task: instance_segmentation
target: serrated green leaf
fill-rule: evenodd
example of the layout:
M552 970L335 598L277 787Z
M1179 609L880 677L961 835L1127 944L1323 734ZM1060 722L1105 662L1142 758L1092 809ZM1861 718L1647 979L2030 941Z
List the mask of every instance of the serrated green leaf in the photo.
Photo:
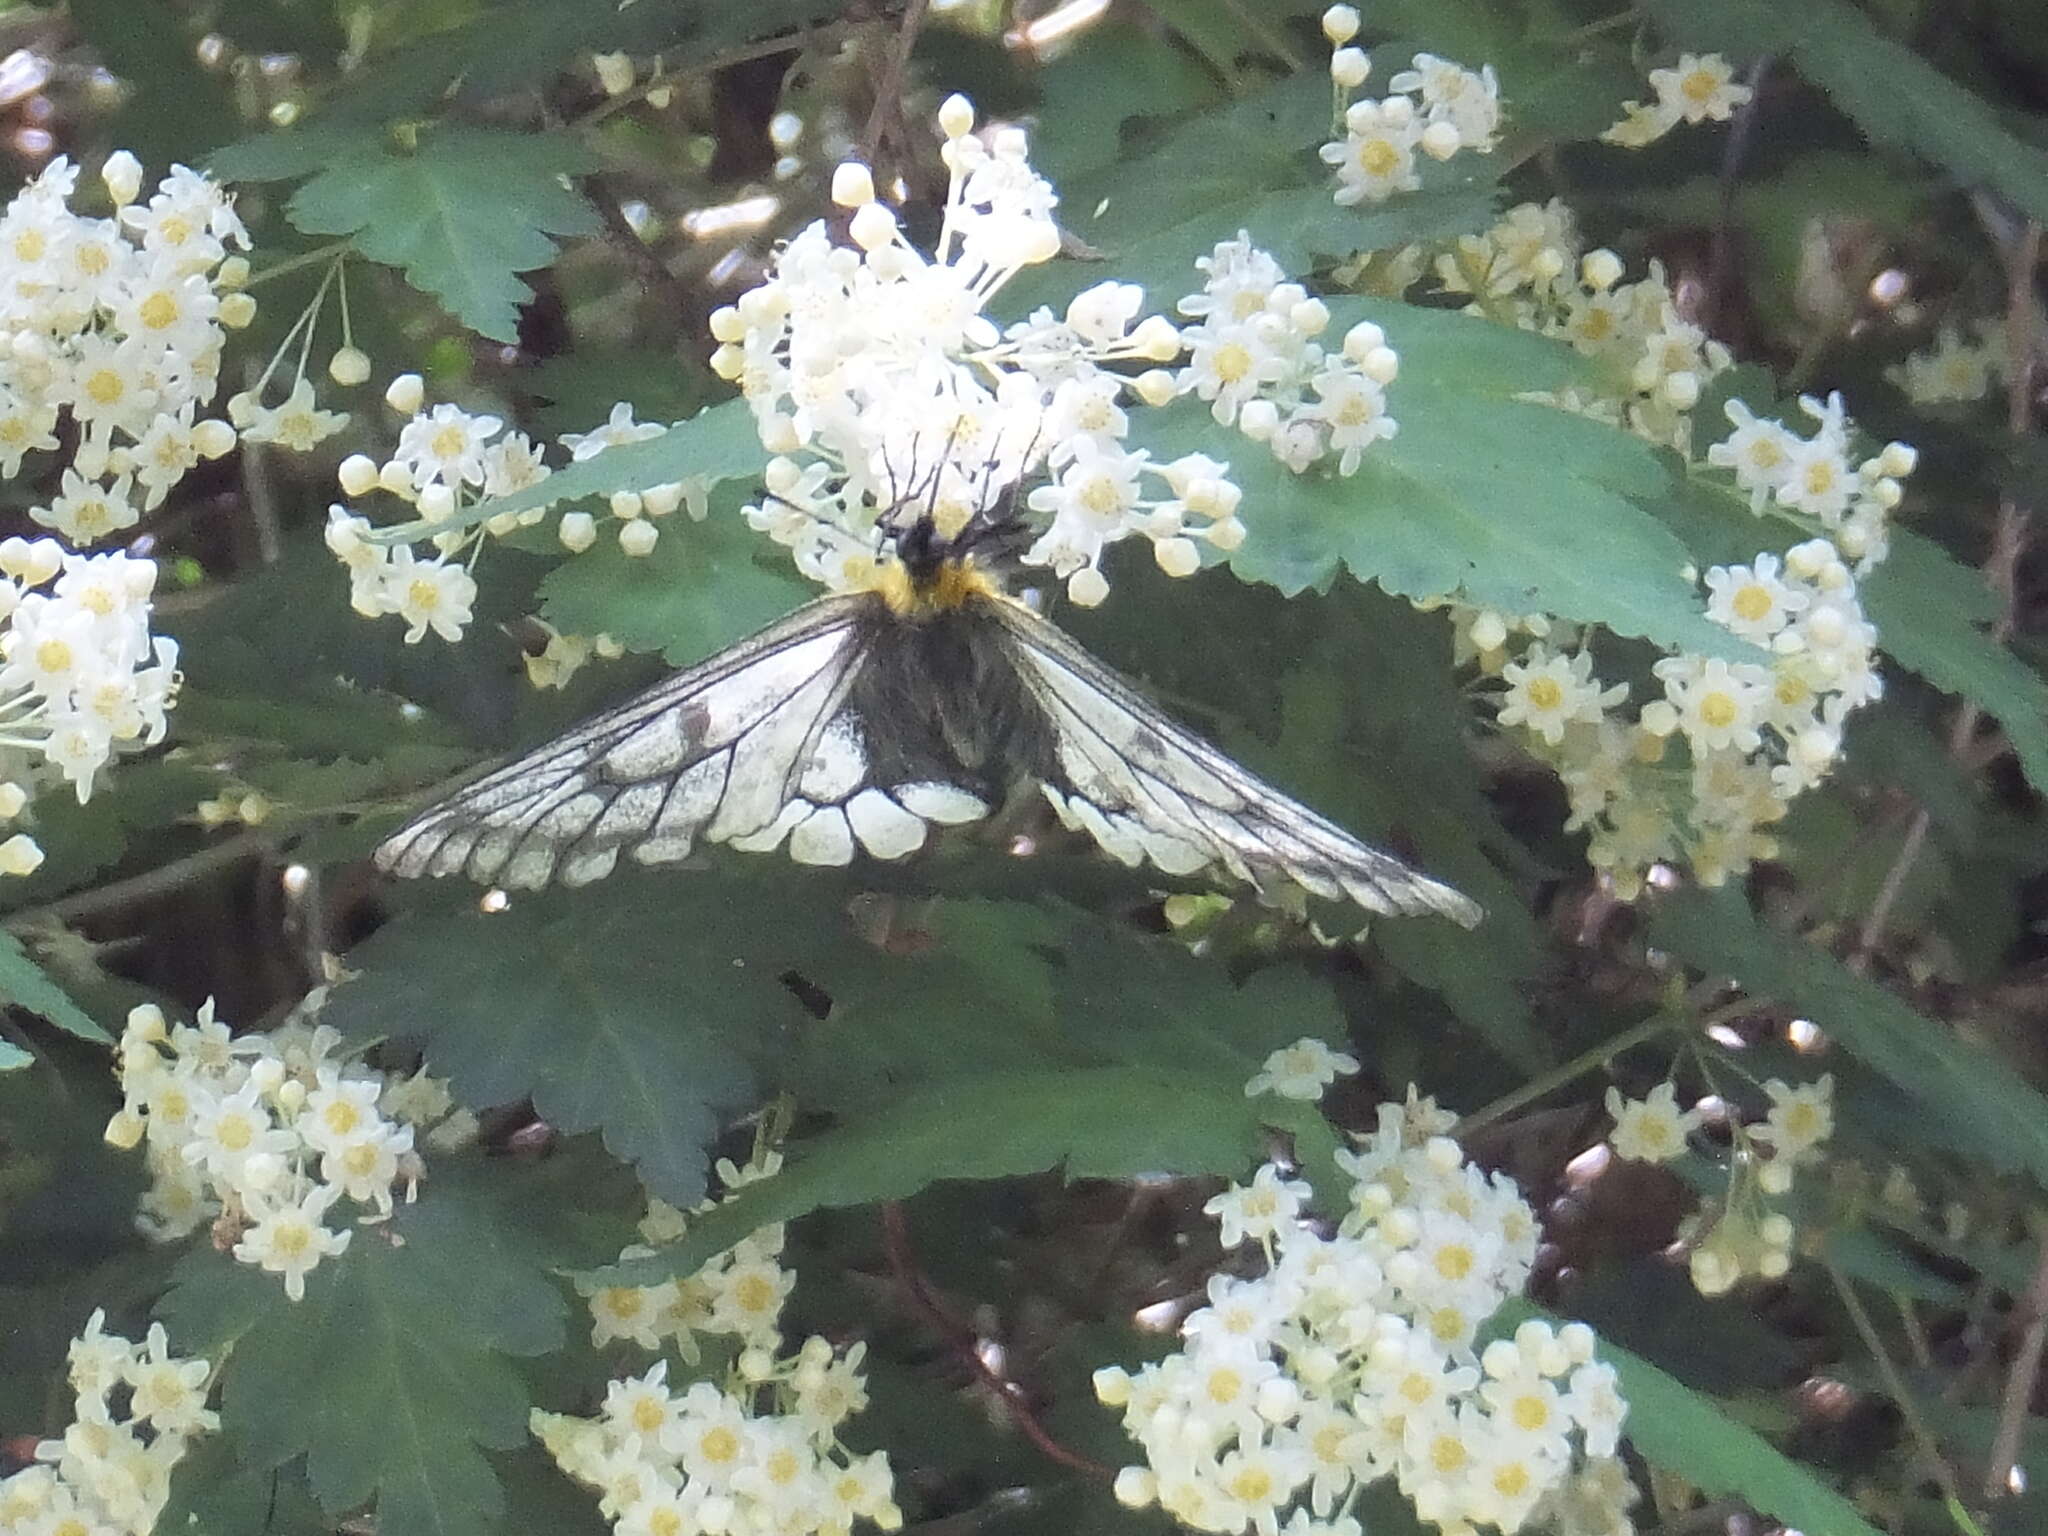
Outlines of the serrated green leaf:
M98 1044L111 1045L114 1039L84 1012L29 956L18 936L0 928L0 1001L24 1008L70 1034Z
M531 1098L538 1113L568 1133L599 1129L612 1153L634 1164L650 1189L685 1208L704 1194L705 1150L720 1127L720 1114L751 1101L748 1055L775 1048L800 1011L778 976L788 967L745 963L797 929L796 913L820 899L815 888L787 881L635 870L583 890L515 897L506 911L485 915L462 893L403 915L350 954L362 977L337 991L322 1018L354 1038L399 1036L418 1041L460 1102L483 1109ZM823 905L810 909L820 927L828 923Z
M1081 174L1117 160L1121 150L1121 126L1131 118L1168 115L1216 100L1216 82L1187 54L1151 28L1113 18L1090 31L1086 45L1069 51L1039 71L1039 125L1031 137L1032 164L1058 187L1074 183Z
M533 1356L561 1346L566 1312L563 1296L535 1261L535 1246L517 1223L494 1216L485 1187L512 1177L503 1168L438 1166L431 1189L384 1224L356 1228L347 1251L310 1274L302 1302L289 1301L278 1280L204 1248L188 1255L157 1311L184 1348L233 1342L221 1394L222 1431L244 1468L267 1469L304 1455L310 1487L327 1515L336 1519L375 1500L379 1529L393 1536L483 1536L494 1531L504 1498L484 1451L525 1444L528 1393L506 1356Z
M381 143L342 148L293 196L287 210L292 223L304 233L349 236L364 256L402 269L411 285L439 299L454 317L485 336L508 343L517 339L517 309L532 293L514 274L549 264L557 249L549 237L591 234L601 226L585 201L563 184L566 176L593 168L594 160L581 142L565 135L532 135L447 122L421 133L415 151L404 155Z
M1896 1085L1926 1110L1921 1124L1931 1138L2006 1170L2021 1172L2048 1186L2048 1100L1979 1046L1962 1039L1810 943L1758 924L1739 888L1711 893L1690 889L1659 898L1649 913L1648 941L1712 975L1738 978L1747 992L1797 1007L1825 1030L1836 1045Z
M1958 562L1928 539L1898 530L1888 560L1859 587L1867 615L1878 628L1881 649L1943 691L1967 698L1999 722L2029 780L2038 788L2048 789L2048 682L1983 628L1997 616L1997 602L1978 572Z
M1421 189L1369 209L1339 207L1333 200L1334 182L1314 150L1330 136L1330 86L1322 71L1305 71L1229 108L1200 114L1169 132L1149 153L1121 156L1111 165L1060 187L1062 226L1107 258L1104 262L1052 262L1028 269L1005 286L1000 303L1011 314L1062 302L1083 287L1109 278L1144 285L1155 306L1164 307L1202 285L1193 261L1243 230L1291 271L1306 272L1317 255L1341 255L1469 232L1491 221L1494 195L1489 166L1428 166Z
M1070 1177L1124 1178L1146 1173L1241 1175L1258 1156L1263 1128L1271 1123L1303 1132L1322 1122L1313 1107L1268 1098L1252 1100L1208 1074L1156 1067L1119 1066L1093 1069L979 1074L923 1087L861 1122L810 1140L777 1177L744 1187L714 1211L693 1220L685 1237L648 1258L631 1260L579 1277L588 1286L653 1283L670 1275L691 1273L761 1226L795 1219L813 1210L904 1198L941 1179L1014 1177L1061 1166Z
M697 662L779 618L819 592L798 573L785 552L746 525L731 497L720 497L703 523L670 517L650 555L629 558L613 540L558 565L540 585L544 618L565 632L586 635L606 633L630 651L658 651L674 666Z
M44 863L26 878L10 879L0 891L0 908L15 910L34 906L78 887L123 860L133 844L161 834L214 789L216 778L190 763L162 756L120 765L84 806L66 787L44 795L33 805L31 829L46 856Z
M2011 135L1985 100L1940 73L1910 49L1878 33L1867 16L1839 0L1810 0L1793 7L1766 0L1652 0L1651 7L1671 37L1687 45L1749 56L1786 54L1873 143L1899 147L1943 165L1964 185L1988 184L2037 221L2048 221L2048 154Z
M1566 346L1471 317L1398 304L1346 299L1331 303L1333 336L1362 319L1379 323L1404 362L1389 398L1401 430L1372 448L1356 476L1294 475L1256 444L1228 449L1250 535L1230 560L1238 575L1293 593L1329 584L1340 568L1401 597L1424 598L1452 593L1507 612L1550 612L1702 654L1755 657L1756 650L1707 620L1695 588L1682 574L1691 554L1642 504L1671 495L1673 479L1650 445L1615 427L1514 397L1578 378L1584 363ZM1184 399L1153 418L1145 442L1162 458L1221 447L1200 402Z

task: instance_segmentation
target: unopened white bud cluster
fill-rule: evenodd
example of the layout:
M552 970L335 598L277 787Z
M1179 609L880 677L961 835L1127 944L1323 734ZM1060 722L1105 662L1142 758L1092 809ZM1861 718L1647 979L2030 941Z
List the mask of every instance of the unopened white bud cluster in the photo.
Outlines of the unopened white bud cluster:
M18 815L36 783L60 776L71 784L81 804L90 797L96 773L125 746L153 744L163 739L178 683L176 642L150 633L151 597L158 572L154 562L119 554L81 555L68 552L53 539L0 541L0 749L9 777L0 786L0 817ZM25 875L42 859L33 842L22 834L0 845L0 871Z
M1118 1476L1117 1496L1130 1505L1156 1504L1198 1531L1359 1536L1352 1510L1364 1487L1391 1475L1422 1518L1452 1533L1487 1524L1507 1533L1543 1522L1576 1536L1623 1536L1635 1494L1614 1456L1627 1407L1588 1327L1527 1321L1510 1338L1479 1345L1480 1326L1525 1283L1536 1251L1537 1222L1511 1180L1471 1167L1446 1132L1454 1119L1411 1093L1408 1103L1381 1106L1378 1129L1339 1159L1354 1181L1350 1207L1334 1236L1325 1237L1301 1217L1308 1189L1271 1167L1210 1203L1227 1243L1258 1242L1268 1263L1259 1277L1214 1276L1206 1305L1186 1318L1183 1349L1133 1374L1112 1366L1096 1373L1097 1396L1118 1409L1146 1459Z
M139 201L142 171L134 156L122 150L107 159L102 177L116 216L93 219L70 211L79 169L61 156L18 192L0 215L0 479L18 476L29 453L59 448L61 417L76 431L76 445L56 496L29 509L34 521L82 547L136 525L200 460L216 458L233 448L237 434L225 421L198 419L216 392L226 331L254 318L254 301L241 290L249 265L227 247L248 248L247 235L227 196L210 178L181 166L173 169L146 203Z
M939 112L950 182L936 247L929 255L910 246L863 165L843 164L833 179L833 198L849 211L849 245L837 245L822 221L803 230L780 251L768 280L713 316L714 369L741 387L768 452L767 501L746 510L751 524L792 549L800 570L836 591L871 583L888 534L879 524L895 505L915 500L948 539L994 509L1020 480L1049 471L1026 504L1045 518L1023 560L1053 569L1078 603L1099 603L1109 590L1099 565L1106 546L1132 536L1150 540L1160 569L1178 577L1200 568L1199 540L1232 549L1244 534L1226 465L1195 455L1163 465L1125 446L1129 404L1165 405L1179 388L1167 367L1184 350L1179 330L1163 316L1142 317L1143 289L1109 281L1076 296L1060 317L1045 309L1002 331L981 310L1014 274L1058 252L1054 190L1030 168L1024 132L1011 127L976 135L972 105L955 96Z
M698 1381L679 1394L667 1386L669 1360L660 1360L640 1376L611 1382L602 1411L594 1420L534 1411L531 1430L566 1473L600 1492L599 1510L622 1536L700 1531L735 1536L842 1536L860 1519L889 1532L902 1526L886 1454L853 1455L839 1442L839 1428L869 1400L861 1372L864 1343L839 1354L823 1337L809 1337L793 1355L782 1355L781 1310L796 1278L778 1264L784 1229L778 1225L761 1229L693 1275L654 1286L605 1289L591 1296L596 1345L623 1338L650 1350L670 1343L686 1363L700 1360L699 1334L730 1339L734 1363L721 1382ZM744 1167L722 1158L715 1169L726 1192L774 1176L782 1166L780 1153L762 1147ZM652 1245L682 1237L689 1218L671 1206L652 1200L640 1234ZM653 1251L636 1245L621 1254L627 1259Z
M1206 276L1203 291L1180 300L1177 309L1197 320L1182 333L1191 355L1176 379L1179 388L1210 402L1213 418L1269 445L1276 458L1298 473L1333 457L1339 474L1354 474L1371 444L1396 435L1398 423L1388 414L1386 392L1399 373L1399 359L1379 326L1366 320L1351 327L1333 352L1317 341L1331 322L1330 308L1287 277L1277 262L1242 232L1195 263Z
M421 535L433 553L423 558L410 544L377 539L371 521L342 503L331 506L325 541L350 574L352 607L365 618L397 614L407 625L406 642L417 643L429 631L456 641L470 622L478 589L471 570L486 541L543 521L542 508L472 520L457 517L475 505L534 487L553 473L538 444L519 431L504 431L503 419L445 403L426 406L424 384L418 374L402 374L387 387L386 403L406 418L390 456L381 464L366 454L351 455L338 466L339 487L352 501L382 492L413 508L422 523L450 523L446 530ZM622 550L633 557L651 554L659 536L655 522L686 503L686 486L676 483L614 493L607 502ZM616 402L608 420L590 432L560 437L572 463L586 461L607 449L660 436L665 426L635 421L630 403ZM572 509L557 524L562 547L577 554L597 543L598 524L592 513Z
M218 1415L206 1407L213 1367L204 1359L172 1355L164 1326L154 1323L140 1346L104 1330L105 1311L96 1309L68 1350L69 1383L76 1397L73 1418L61 1437L36 1443L33 1463L0 1480L0 1536L149 1536L168 1500L172 1472L197 1437L218 1428Z
M282 1275L288 1296L301 1299L308 1272L346 1249L353 1233L328 1227L329 1210L344 1196L379 1219L393 1213L393 1186L403 1184L409 1197L425 1172L414 1149L415 1131L426 1131L439 1145L456 1145L474 1134L475 1120L453 1106L443 1086L421 1074L400 1081L346 1059L336 1030L306 1021L324 994L316 992L297 1018L271 1033L234 1036L206 1004L192 1025L171 1025L154 1005L138 1006L128 1017L116 1058L124 1105L107 1124L106 1140L120 1148L144 1147L152 1184L141 1200L136 1226L154 1240L168 1242L185 1236L210 1220L238 1260Z
M1418 189L1417 152L1442 162L1462 150L1491 151L1502 119L1498 81L1490 64L1477 72L1427 53L1415 53L1410 68L1390 77L1387 97L1351 99L1370 77L1371 62L1365 51L1352 43L1360 24L1355 9L1339 4L1325 13L1322 27L1333 48L1329 66L1344 137L1322 145L1319 157L1336 170L1335 202L1344 206L1385 201L1396 193Z

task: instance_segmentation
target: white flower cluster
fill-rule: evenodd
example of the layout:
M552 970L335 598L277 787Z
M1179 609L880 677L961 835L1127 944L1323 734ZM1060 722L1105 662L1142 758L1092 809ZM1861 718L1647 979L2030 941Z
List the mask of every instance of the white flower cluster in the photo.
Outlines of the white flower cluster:
M1900 388L1915 405L1927 405L1983 400L2006 377L2007 357L2005 327L1997 321L1979 321L1970 326L1968 339L1961 328L1949 323L1938 328L1932 345L1885 369L1885 377Z
M171 1355L164 1326L152 1325L142 1345L104 1331L105 1313L96 1309L68 1350L69 1382L75 1394L74 1416L61 1438L36 1443L33 1464L0 1480L0 1536L149 1536L168 1498L172 1471L196 1437L218 1428L218 1415L205 1407L212 1369L206 1360Z
M343 1195L381 1219L393 1211L393 1186L402 1183L410 1197L425 1172L414 1148L415 1132L429 1130L437 1144L454 1144L474 1133L474 1119L453 1107L444 1087L423 1074L396 1081L345 1059L336 1030L297 1019L270 1033L235 1037L206 1004L193 1025L170 1026L155 1005L138 1006L128 1016L116 1062L125 1103L107 1124L107 1141L125 1149L143 1143L153 1183L142 1199L136 1225L154 1240L172 1242L214 1219L218 1239L238 1260L282 1275L290 1298L301 1299L307 1273L346 1249L353 1233L327 1226L328 1212ZM318 1008L318 991L302 1014Z
M1681 122L1727 121L1735 109L1747 103L1754 95L1751 87L1734 82L1732 66L1718 53L1699 54L1682 54L1675 66L1649 71L1648 79L1656 98L1648 104L1633 101L1623 104L1623 118L1599 135L1604 141L1625 148L1641 148L1663 137Z
M1917 453L1906 443L1889 443L1879 453L1855 462L1852 452L1852 430L1839 393L1831 393L1825 402L1806 395L1800 398L1800 409L1817 424L1813 435L1804 439L1777 420L1758 417L1739 401L1728 401L1725 410L1734 431L1706 451L1707 463L1732 470L1739 489L1748 494L1752 511L1761 515L1768 501L1782 515L1811 532L1823 533L1860 576L1879 564L1889 551L1888 520L1903 497L1903 482L1917 464Z
M1000 332L982 308L1015 273L1058 252L1054 190L1029 167L1025 134L1011 127L976 136L972 106L956 95L939 111L950 183L936 247L930 257L911 246L862 165L843 164L833 180L834 199L850 210L850 246L837 245L821 220L783 246L766 281L712 316L714 370L741 387L768 453L767 500L746 510L750 524L791 548L804 574L838 591L870 584L886 534L877 526L891 507L908 500L929 507L941 536L952 538L1029 474L1051 471L1028 505L1049 518L1023 559L1053 569L1078 603L1099 603L1109 590L1098 564L1107 545L1135 535L1149 538L1161 569L1182 576L1200 568L1197 540L1232 549L1244 536L1225 466L1196 454L1163 466L1126 447L1126 399L1164 405L1178 390L1167 364L1184 350L1179 332L1163 315L1139 319L1143 289L1109 281L1078 295L1060 318L1044 309ZM1106 366L1154 364L1132 376Z
M730 1338L741 1348L772 1352L780 1347L779 1312L796 1280L778 1261L785 1239L782 1225L761 1228L692 1275L648 1287L612 1287L599 1290L589 1297L593 1319L592 1342L599 1347L620 1338L646 1349L659 1349L668 1341L684 1361L695 1362L701 1353L698 1335ZM720 1158L715 1170L726 1192L775 1175L783 1165L780 1152L763 1151L742 1168ZM669 1244L682 1238L689 1216L656 1199L638 1228L646 1244ZM622 1251L621 1259L640 1257L654 1250L637 1244ZM698 1206L696 1215L716 1208L709 1199Z
M1370 445L1396 434L1397 424L1387 411L1386 390L1399 373L1399 359L1377 324L1362 321L1347 332L1338 351L1328 353L1317 340L1331 322L1329 307L1287 278L1278 263L1242 232L1195 263L1205 275L1203 292L1179 300L1179 311L1198 320L1181 334L1191 353L1175 382L1180 390L1210 402L1214 419L1268 445L1279 460L1299 474L1326 457L1335 456L1339 474L1354 474ZM1233 527L1231 540L1222 546L1232 547L1242 531Z
M1258 1242L1268 1265L1257 1278L1213 1277L1206 1305L1184 1321L1184 1349L1133 1374L1112 1366L1096 1373L1096 1390L1146 1452L1145 1464L1119 1474L1117 1496L1133 1506L1155 1503L1196 1530L1294 1536L1359 1536L1351 1511L1363 1487L1391 1475L1422 1518L1457 1536L1489 1524L1506 1533L1546 1520L1569 1536L1624 1536L1634 1492L1614 1456L1626 1407L1587 1327L1527 1321L1511 1337L1478 1346L1480 1326L1525 1283L1536 1251L1538 1224L1511 1180L1470 1166L1446 1132L1454 1119L1411 1093L1409 1105L1382 1105L1378 1129L1340 1160L1354 1180L1350 1208L1333 1238L1320 1235L1300 1214L1308 1189L1270 1166L1209 1204L1230 1241Z
M1723 1199L1689 1218L1681 1234L1690 1245L1689 1270L1697 1289L1706 1296L1723 1294L1747 1274L1775 1280L1789 1270L1795 1230L1792 1218L1768 1203L1789 1193L1795 1172L1833 1134L1832 1075L1794 1086L1774 1077L1761 1084L1771 1105L1763 1125L1730 1124L1733 1137L1728 1191ZM1677 1107L1675 1085L1668 1080L1655 1086L1644 1100L1628 1100L1617 1087L1607 1090L1606 1105L1616 1124L1610 1140L1617 1157L1650 1162L1669 1162L1685 1152L1691 1134L1707 1116L1701 1105L1682 1111ZM1896 1198L1898 1189L1888 1186L1887 1199Z
M535 1410L531 1430L566 1473L600 1492L599 1509L621 1536L684 1536L699 1531L731 1536L842 1536L861 1518L888 1532L902 1526L885 1453L856 1456L839 1443L838 1428L867 1404L859 1343L840 1356L823 1337L809 1337L793 1355L781 1356L780 1310L796 1278L777 1263L784 1232L779 1225L760 1230L692 1276L657 1286L604 1290L591 1297L597 1345L622 1337L649 1349L671 1340L685 1363L700 1360L697 1334L726 1336L738 1346L722 1382L698 1381L679 1392L669 1389L666 1358L640 1376L611 1383L601 1415L591 1420ZM716 1171L728 1191L779 1172L780 1153L761 1149L744 1168L721 1158ZM654 1200L640 1230L649 1243L671 1243L682 1235L688 1218L671 1207ZM652 1251L634 1246L622 1258Z
M1652 865L1683 857L1704 884L1717 885L1777 851L1765 828L1785 817L1791 800L1824 780L1841 754L1844 720L1883 691L1876 665L1874 627L1863 617L1852 574L1828 539L1811 539L1778 556L1761 552L1750 565L1712 568L1706 575L1709 618L1769 651L1769 662L1735 662L1687 653L1664 658L1651 669L1664 688L1629 724L1609 714L1627 694L1625 685L1603 686L1586 651L1568 652L1538 641L1498 668L1507 689L1497 697L1501 725L1518 729L1524 745L1558 769L1571 801L1567 830L1590 830L1589 860L1628 898L1639 892ZM1480 613L1470 624L1475 637L1505 646L1506 628L1499 615ZM1674 740L1685 744L1682 758L1668 751Z
M1418 189L1417 151L1443 162L1462 150L1491 151L1501 120L1498 82L1491 65L1476 71L1426 53L1414 54L1411 68L1390 78L1387 98L1349 99L1369 78L1371 63L1365 51L1351 44L1361 25L1356 9L1338 4L1324 13L1323 29L1333 48L1330 65L1344 137L1322 145L1320 159L1335 168L1338 183L1334 201L1343 206L1385 201L1396 193Z
M17 194L0 215L0 479L17 477L29 452L59 448L60 420L67 417L77 442L56 497L29 510L34 521L77 545L89 545L137 524L197 463L229 452L237 437L226 421L199 419L198 412L216 393L226 329L252 320L255 301L240 290L248 275L247 261L227 249L248 246L246 233L227 196L207 176L176 166L146 203L140 202L141 166L124 150L107 158L101 176L116 217L86 218L68 208L78 180L78 168L60 156Z
M478 503L523 491L552 474L539 445L493 415L468 412L450 402L426 407L423 382L417 374L403 374L388 387L385 400L406 419L390 457L380 465L365 454L352 455L339 465L338 480L345 495L355 500L381 491L412 507L423 524L450 523L449 529L422 534L433 554L423 557L409 544L378 540L370 520L342 504L330 506L325 542L350 573L352 608L366 618L396 615L407 624L406 643L418 643L430 629L448 641L457 641L470 621L478 588L471 571L487 540L542 522L544 509L494 516L475 524L457 517ZM655 521L686 503L686 486L678 483L610 496L609 510L619 523L619 546L630 556L651 554L659 536ZM572 462L583 462L608 448L660 436L666 427L634 420L630 404L618 402L607 422L588 433L561 436ZM558 523L559 540L573 553L596 543L597 522L589 512L570 511ZM581 653L566 645L536 680L544 686L563 680L589 655L588 644Z
M1581 254L1574 219L1555 198L1547 204L1518 204L1484 234L1464 237L1437 259L1436 270L1443 291L1474 296L1468 311L1562 340L1600 364L1600 382L1544 397L1565 408L1617 424L1650 441L1689 454L1692 438L1691 411L1707 385L1734 361L1728 349L1679 312L1660 263L1651 262L1645 279L1624 284L1621 258L1605 248Z
M0 541L0 731L0 815L19 815L37 782L58 776L71 783L81 804L89 798L97 771L127 744L154 744L163 738L178 682L176 642L150 634L151 597L157 574L155 563L118 554L80 555L67 552L53 539ZM24 833L0 846L0 870L23 875L40 863L41 853Z

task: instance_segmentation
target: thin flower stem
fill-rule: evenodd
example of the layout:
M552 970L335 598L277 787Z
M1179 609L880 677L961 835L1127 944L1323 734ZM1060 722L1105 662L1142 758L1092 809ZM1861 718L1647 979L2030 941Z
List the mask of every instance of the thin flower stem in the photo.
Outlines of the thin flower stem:
M1905 1382L1868 1313L1849 1280L1827 1249L1818 1256L1856 1331L1872 1357L1928 1469L1940 1487L1952 1516L1959 1516L1958 1528L1971 1533L1978 1529L1961 1504L1956 1480Z
M152 870L7 915L0 927L17 935L56 924L68 925L80 918L174 892L195 878L271 848L283 830L274 822L241 833Z
M251 288L271 280L343 255L353 248L351 240L341 239L286 259L251 276L245 286Z
M996 1373L982 1356L976 1331L952 1315L930 1290L911 1249L906 1215L901 1201L883 1202L880 1211L885 1251L892 1272L908 1301L942 1336L1003 1408L1022 1434L1050 1460L1105 1483L1114 1480L1116 1470L1059 1444L1036 1418L1015 1383Z
M1578 1077L1599 1068L1624 1051L1689 1026L1685 1017L1661 1010L1642 1023L1607 1040L1521 1086L1461 1120L1452 1133L1458 1140L1494 1121L1541 1098Z

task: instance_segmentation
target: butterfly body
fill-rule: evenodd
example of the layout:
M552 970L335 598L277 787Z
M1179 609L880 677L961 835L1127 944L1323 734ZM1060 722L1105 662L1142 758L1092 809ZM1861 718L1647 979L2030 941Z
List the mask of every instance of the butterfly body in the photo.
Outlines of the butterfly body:
M1085 830L1122 863L1150 862L1172 874L1215 873L1264 887L1288 882L1380 912L1439 913L1469 926L1481 916L1478 906L1282 795L1167 718L1134 687L1004 590L977 557L1003 525L979 520L950 541L923 514L899 531L863 590L815 600L746 640L479 779L424 813L378 849L378 865L402 876L454 874L515 887L584 883L609 873L622 855L645 865L678 861L706 841L763 853L785 844L798 862L843 866L859 854L890 861L917 851L934 828L984 818L1020 784L1038 785L1066 825Z

